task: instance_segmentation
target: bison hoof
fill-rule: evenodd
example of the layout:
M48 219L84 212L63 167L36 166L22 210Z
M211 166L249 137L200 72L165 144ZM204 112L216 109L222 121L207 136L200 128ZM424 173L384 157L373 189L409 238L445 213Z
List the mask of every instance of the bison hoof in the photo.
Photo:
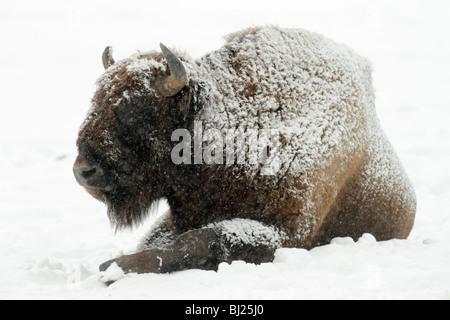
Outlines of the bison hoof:
M101 264L100 263L99 270L102 272L107 270L111 264L115 263L119 264L119 258L115 258L117 259L113 259L105 262Z

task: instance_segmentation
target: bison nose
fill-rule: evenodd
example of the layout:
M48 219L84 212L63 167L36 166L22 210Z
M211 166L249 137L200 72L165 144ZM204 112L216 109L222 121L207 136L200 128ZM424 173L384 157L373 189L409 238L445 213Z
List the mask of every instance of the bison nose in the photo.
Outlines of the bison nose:
M73 167L73 172L76 179L78 183L82 186L92 186L95 179L99 174L101 170L97 167L91 165L83 164L76 162Z

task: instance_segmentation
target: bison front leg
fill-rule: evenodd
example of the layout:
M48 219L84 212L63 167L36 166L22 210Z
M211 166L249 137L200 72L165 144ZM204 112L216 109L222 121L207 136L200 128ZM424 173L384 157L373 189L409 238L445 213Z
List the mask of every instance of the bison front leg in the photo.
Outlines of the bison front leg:
M281 244L281 234L277 229L252 220L240 219L235 219L218 223L199 229L189 231L178 236L172 245L163 249L152 249L129 255L125 255L117 259L106 262L99 267L101 271L106 270L112 262L116 262L125 272L148 273L164 273L188 269L217 270L220 262L230 262L234 260L243 260L250 263L260 263L272 261L276 250Z
M124 255L117 259L106 262L100 266L100 271L106 270L112 263L116 262L123 270L126 273L134 272L139 273L164 273L193 268L212 269L218 264L217 259L218 255L217 238L213 229L206 228L190 231L180 235L172 245L162 249L151 249L128 255Z

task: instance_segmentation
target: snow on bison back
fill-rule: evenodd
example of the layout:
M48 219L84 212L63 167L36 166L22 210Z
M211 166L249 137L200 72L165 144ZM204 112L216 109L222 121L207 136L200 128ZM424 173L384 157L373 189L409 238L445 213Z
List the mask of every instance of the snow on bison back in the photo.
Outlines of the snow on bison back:
M338 236L360 237L364 233L371 233L379 240L407 237L413 225L416 204L414 191L394 151L381 129L374 107L374 92L371 82L371 65L348 47L307 31L266 26L247 29L228 35L223 47L196 60L181 52L172 52L161 44L161 51L140 52L115 63L109 46L104 50L103 63L106 71L98 80L90 111L80 130L77 142L79 154L74 166L75 178L90 194L107 205L110 222L118 228L129 227L140 222L154 202L166 197L170 208L141 243L138 252L101 264L102 271L114 261L126 272L167 272L191 268L216 269L220 263L239 259L254 263L271 261L278 247L309 248L323 244Z

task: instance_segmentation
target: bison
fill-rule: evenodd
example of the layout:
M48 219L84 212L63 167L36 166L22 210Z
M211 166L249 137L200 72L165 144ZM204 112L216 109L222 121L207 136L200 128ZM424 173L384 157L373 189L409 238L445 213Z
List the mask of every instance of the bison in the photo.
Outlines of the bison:
M125 272L162 273L193 268L216 270L221 262L241 260L251 263L271 262L275 251L279 247L310 248L328 243L332 238L348 236L357 239L364 233L370 233L378 240L408 237L414 222L416 202L413 187L391 145L382 130L375 110L370 63L348 47L306 30L264 26L250 28L227 35L224 46L196 60L184 52L172 51L161 44L161 51L139 52L126 59L115 62L108 46L103 53L105 72L98 80L90 111L80 129L77 141L78 155L73 168L76 179L93 197L105 203L111 224L119 229L138 224L158 200L166 199L170 210L162 216L138 247L137 253L122 256L101 265L99 270L104 270L115 261ZM209 148L212 140L194 131L198 129L222 133L230 129L240 133L229 139L222 139L221 147L233 146L235 139L249 131L273 130L277 135L277 145L264 147L265 155L276 159L278 164L271 174L263 173L268 164L263 161L235 161L239 155ZM189 133L198 145L185 143L179 148L183 136L173 134L179 130ZM202 158L207 152L220 161L207 162Z

